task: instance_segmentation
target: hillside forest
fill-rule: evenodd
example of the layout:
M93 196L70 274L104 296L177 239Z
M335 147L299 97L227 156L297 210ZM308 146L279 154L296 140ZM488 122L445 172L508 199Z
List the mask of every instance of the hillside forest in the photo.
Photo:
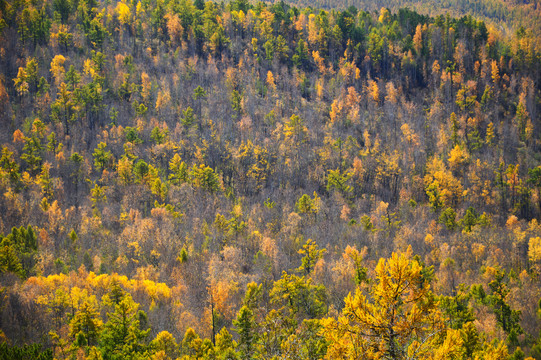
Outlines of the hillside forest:
M521 25L506 24L508 31L478 17L443 14L426 15L407 8L366 11L353 6L321 9L281 2L178 0L0 0L0 359L479 359L541 359L541 50L534 11L523 16Z

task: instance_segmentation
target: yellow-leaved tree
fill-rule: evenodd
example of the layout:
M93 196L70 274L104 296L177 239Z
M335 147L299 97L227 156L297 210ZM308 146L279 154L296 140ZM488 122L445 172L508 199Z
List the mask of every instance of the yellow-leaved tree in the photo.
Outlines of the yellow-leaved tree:
M376 279L370 283L368 294L358 288L354 295L350 293L345 299L345 306L337 319L329 318L322 320L324 335L330 343L326 359L447 359L460 358L462 350L462 339L459 332L447 328L445 320L431 291L429 282L421 265L411 257L411 246L406 253L399 254L395 253L388 259L380 259L375 271Z

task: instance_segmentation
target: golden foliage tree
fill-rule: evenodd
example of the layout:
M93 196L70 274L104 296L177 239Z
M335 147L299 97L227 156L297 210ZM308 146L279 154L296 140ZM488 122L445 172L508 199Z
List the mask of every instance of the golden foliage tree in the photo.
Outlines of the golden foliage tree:
M460 353L461 341L460 336L457 332L446 329L445 320L430 289L430 285L425 276L425 272L419 262L411 258L411 247L407 252L401 254L393 253L390 259L380 259L375 271L376 278L369 290L369 294L365 294L358 288L354 295L350 293L345 299L345 306L341 314L337 319L329 318L323 320L324 332L330 344L327 354L327 359L415 359L442 358L441 354L451 355Z

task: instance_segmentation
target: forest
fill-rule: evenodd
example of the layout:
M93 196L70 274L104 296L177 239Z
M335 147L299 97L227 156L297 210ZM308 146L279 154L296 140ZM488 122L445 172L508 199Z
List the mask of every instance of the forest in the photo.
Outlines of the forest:
M470 10L448 13L437 2L407 9L412 3L315 3L182 0L0 0L0 359L182 359L304 359L510 359L541 359L541 38L538 2L505 2L506 18Z
M460 17L467 15L471 15L486 22L504 34L510 34L521 27L530 28L539 44L541 33L541 4L538 0L528 1L484 0L433 0L429 1L409 0L316 0L312 1L302 0L288 0L288 2L301 6L314 6L326 9L345 9L351 6L371 12L378 11L383 7L397 12L401 9L408 7L420 13L434 16L448 13L453 16Z

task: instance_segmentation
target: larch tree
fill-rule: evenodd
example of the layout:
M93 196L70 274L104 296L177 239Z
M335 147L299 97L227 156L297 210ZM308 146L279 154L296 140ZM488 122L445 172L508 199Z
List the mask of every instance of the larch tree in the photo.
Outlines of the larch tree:
M324 334L330 343L326 359L432 359L444 347L448 355L460 353L461 340L457 332L447 329L444 317L438 307L437 302L430 289L430 284L425 276L426 272L418 261L411 258L411 247L408 252L400 254L395 253L388 259L380 259L375 271L376 277L370 286L369 293L365 295L359 287L353 296L351 292L345 299L345 306L341 314L337 319L329 318L323 320Z

